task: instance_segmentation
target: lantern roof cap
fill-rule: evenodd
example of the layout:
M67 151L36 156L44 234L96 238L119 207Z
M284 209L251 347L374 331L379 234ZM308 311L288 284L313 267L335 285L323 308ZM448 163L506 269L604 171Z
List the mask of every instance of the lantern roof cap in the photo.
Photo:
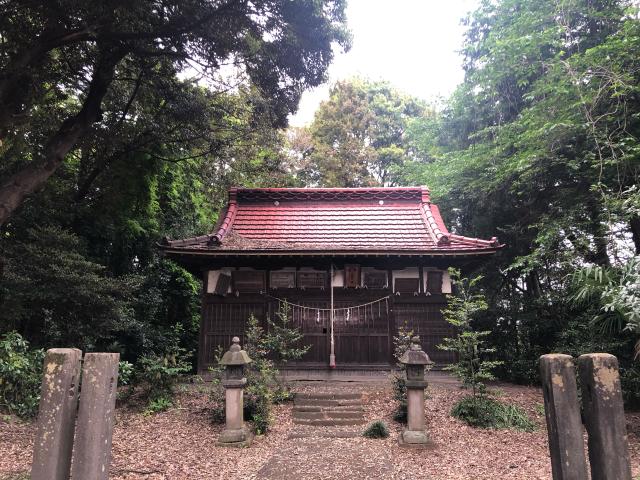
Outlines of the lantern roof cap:
M220 365L229 366L239 366L248 364L252 362L246 351L242 349L239 343L240 341L239 337L235 336L232 340L232 344L227 352L226 351L219 363Z
M413 336L411 340L410 348L405 352L399 360L401 364L410 365L433 365L434 363L422 349L419 336Z

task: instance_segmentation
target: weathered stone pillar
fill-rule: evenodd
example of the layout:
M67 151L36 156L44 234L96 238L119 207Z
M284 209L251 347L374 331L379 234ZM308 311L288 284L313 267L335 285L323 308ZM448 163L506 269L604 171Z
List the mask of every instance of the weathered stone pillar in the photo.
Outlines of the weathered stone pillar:
M72 478L87 480L108 480L111 451L113 423L117 390L117 382L119 358L119 353L87 353L84 359L82 382L72 468Z
M427 385L425 378L425 366L429 366L433 365L427 354L421 349L419 337L416 336L411 339L411 343L410 347L399 360L406 367L407 407L407 427L400 437L400 445L405 446L424 448L428 448L433 446L425 430L424 397L424 391Z
M540 357L539 364L544 397L545 413L548 433L549 445L552 467L553 480L588 480L584 446L583 431L577 394L576 379L573 357L562 354L548 354Z
M243 415L243 389L246 383L246 379L244 376L244 367L252 361L244 350L241 349L238 337L234 337L230 349L225 353L219 363L225 367L225 375L222 383L225 388L225 403L226 423L225 428L218 440L218 444L222 446L241 447L245 447L250 445L253 439L253 435L245 425Z
M44 362L44 371L41 389L36 438L35 436L31 476L33 480L69 480L74 435L75 419L77 406L82 352L78 349L56 348L47 351Z
M595 353L579 356L578 363L586 428L589 435L588 446L592 480L631 480L630 458L628 448L628 444L617 358L613 355L602 353Z

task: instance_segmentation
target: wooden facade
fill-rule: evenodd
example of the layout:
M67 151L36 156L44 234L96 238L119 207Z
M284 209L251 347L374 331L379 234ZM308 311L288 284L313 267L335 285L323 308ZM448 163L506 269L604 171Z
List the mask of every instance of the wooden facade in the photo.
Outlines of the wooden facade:
M393 365L393 338L401 327L420 335L424 349L439 368L452 361L451 353L437 349L443 338L454 334L451 325L444 321L442 312L451 289L447 268L464 266L501 248L496 240L478 240L451 234L446 230L436 206L430 203L427 189L415 188L341 189L231 189L229 203L213 233L199 237L163 242L162 250L204 279L198 370L204 373L214 362L216 348L227 348L233 336L243 336L249 316L254 315L266 329L284 302L290 307L290 317L304 335L303 343L310 346L308 353L290 368L328 368L331 349L331 295L333 291L333 332L336 369L381 369Z
M338 368L372 368L387 367L393 364L393 338L401 327L420 335L424 347L434 361L441 366L452 361L451 354L436 348L443 338L453 333L452 326L443 320L442 310L446 303L446 294L436 293L427 295L424 289L408 293L394 294L391 288L374 288L334 287L334 308L337 313L334 319L335 354ZM294 324L304 335L303 343L311 347L301 362L289 365L296 368L320 368L328 365L330 348L330 306L329 289L270 288L263 292L239 292L230 287L232 292L226 296L208 292L203 295L203 301L199 356L200 370L205 371L214 364L214 353L217 347L229 345L232 337L238 335L242 338L249 316L254 315L267 328L266 318L274 318L284 299L291 304L306 306L308 310L289 308L289 315ZM369 303L377 302L369 306L352 309L351 318L347 320L343 312L347 308Z

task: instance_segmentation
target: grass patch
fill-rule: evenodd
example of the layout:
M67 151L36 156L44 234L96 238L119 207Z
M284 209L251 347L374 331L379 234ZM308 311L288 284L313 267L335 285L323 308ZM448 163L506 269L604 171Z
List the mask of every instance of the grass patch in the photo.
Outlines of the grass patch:
M536 426L534 422L530 420L526 413L518 406L501 402L485 395L481 396L465 396L455 404L450 414L474 427L483 428L493 428L497 429L510 428L518 430L530 432L535 430Z
M378 420L373 422L367 427L363 433L364 437L375 439L387 438L390 434L387 426L382 420Z

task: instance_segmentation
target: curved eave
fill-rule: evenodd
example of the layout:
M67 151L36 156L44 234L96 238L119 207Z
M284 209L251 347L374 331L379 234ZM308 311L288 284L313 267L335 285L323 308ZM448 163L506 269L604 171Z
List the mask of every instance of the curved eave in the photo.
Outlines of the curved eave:
M161 246L162 250L167 254L182 255L200 257L238 257L247 256L258 257L311 256L315 257L322 256L345 256L404 257L459 257L495 254L502 246L491 248L485 248L458 250L457 251L445 250L414 251L410 250L313 250L211 250L180 248L174 248Z

